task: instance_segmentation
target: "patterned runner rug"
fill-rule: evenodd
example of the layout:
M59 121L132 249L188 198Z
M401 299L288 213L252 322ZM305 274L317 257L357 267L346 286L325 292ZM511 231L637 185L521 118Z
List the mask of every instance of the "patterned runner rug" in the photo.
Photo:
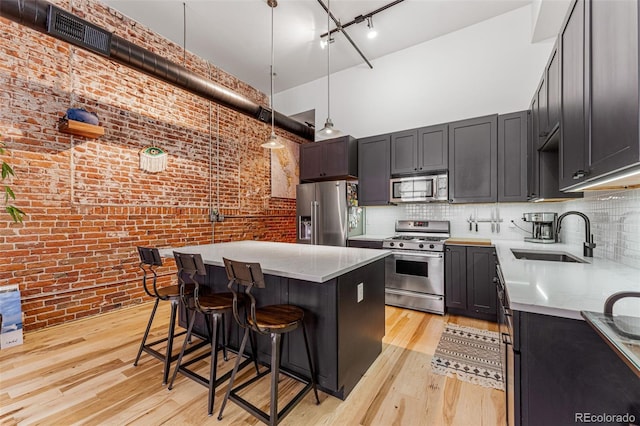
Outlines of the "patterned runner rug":
M501 343L499 333L475 328L459 326L454 324L446 324L445 329L441 337L431 362L432 369L435 373L457 378L461 380L486 387L490 387L501 390L505 388L501 369L500 348Z

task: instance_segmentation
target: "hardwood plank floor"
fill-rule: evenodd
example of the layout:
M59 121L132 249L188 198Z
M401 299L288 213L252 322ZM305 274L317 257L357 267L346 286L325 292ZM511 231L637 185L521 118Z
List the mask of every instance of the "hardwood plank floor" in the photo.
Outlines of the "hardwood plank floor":
M222 421L206 415L207 388L179 375L171 392L161 385L162 363L145 353L137 367L132 366L151 308L150 303L110 313L26 334L22 346L0 350L0 425L32 424L55 425L135 425L178 424L255 425L261 423L230 401ZM504 392L459 381L432 373L430 363L446 321L496 331L496 324L461 317L433 315L391 307L386 307L386 333L381 354L345 401L320 393L321 404L317 407L311 393L285 418L281 425L504 425ZM255 387L246 392L246 396L264 409L268 406L268 375ZM150 338L161 338L167 332L169 303L161 303ZM280 382L281 407L300 385L285 377ZM214 411L218 412L226 387L217 389ZM223 373L232 367L234 356L228 362L220 361L219 371ZM196 364L204 375L208 374L208 360ZM241 379L249 377L252 370L246 368ZM178 352L182 341L178 339L174 348Z

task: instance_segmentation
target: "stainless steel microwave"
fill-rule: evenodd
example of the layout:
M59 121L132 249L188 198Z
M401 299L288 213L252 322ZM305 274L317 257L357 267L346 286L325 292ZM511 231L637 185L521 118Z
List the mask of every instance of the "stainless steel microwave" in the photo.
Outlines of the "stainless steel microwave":
M448 201L448 177L446 173L429 175L409 177L393 178L390 181L390 201L394 203L409 202L425 202Z

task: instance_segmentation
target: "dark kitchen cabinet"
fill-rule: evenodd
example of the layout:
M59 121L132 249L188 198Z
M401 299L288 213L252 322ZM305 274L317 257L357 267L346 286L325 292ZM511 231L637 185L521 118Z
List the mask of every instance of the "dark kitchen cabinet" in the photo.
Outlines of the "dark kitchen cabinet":
M497 313L496 264L497 260L495 248L491 247L447 245L445 251L445 303L450 313L493 321L497 321Z
M585 321L526 312L512 311L513 337L511 350L515 360L512 371L514 407L512 416L515 425L569 425L577 423L578 416L590 413L621 413L640 418L640 381L628 367ZM613 420L598 423L625 424L630 422Z
M610 2L577 0L572 3L560 33L561 87L560 187L565 190L584 182L640 163L639 112L639 80L638 57L639 42L638 25L638 2L629 0Z
M560 117L560 92L559 73L560 73L558 48L556 43L553 49L544 71L541 82L536 93L536 108L535 112L537 116L537 126L535 140L537 149L549 149L544 147L559 129ZM551 149L557 149L557 144L555 147Z
M445 304L447 308L453 308L463 310L467 310L467 299L466 252L466 246L446 246L445 253Z
M498 189L497 202L519 202L527 200L528 180L527 155L530 127L530 111L522 111L498 116Z
M541 147L546 141L545 137L547 133L548 125L548 105L547 90L546 69L537 91L538 119L538 135L536 139L539 147Z
M570 6L570 10L559 36L561 51L561 130L559 166L560 173L559 182L561 188L565 188L584 180L585 176L586 127L585 120L586 114L585 93L584 89L585 81L585 0L577 0Z
M357 178L358 157L357 142L352 136L344 136L342 137L300 145L300 177L301 181L317 181L350 178Z
M390 157L390 136L389 134L363 138L358 140L358 170L359 178L358 197L360 206L383 205L389 204Z
M544 128L542 138L548 140L553 134L559 130L560 120L560 62L557 42L552 51L546 70L547 92L547 117L546 128Z
M527 155L527 199L532 200L536 199L540 196L539 183L539 157L537 147L538 124L537 101L537 95L534 95L531 105L531 128L528 140Z
M401 132L392 133L391 138L391 175L397 175L447 170L448 166L448 124L430 126Z
M383 249L383 240L365 240L357 239L359 240L352 239L348 239L347 243L348 247L360 248Z
M459 121L449 124L448 144L449 156L448 160L449 168L449 189L450 201L454 203L497 202L497 178L497 135L498 121L497 114L483 117Z

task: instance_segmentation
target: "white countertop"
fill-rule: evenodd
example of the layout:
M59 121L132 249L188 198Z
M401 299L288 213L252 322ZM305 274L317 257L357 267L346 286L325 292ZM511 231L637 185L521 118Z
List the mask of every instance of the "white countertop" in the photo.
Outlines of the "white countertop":
M385 257L392 252L386 250L340 247L258 241L239 241L233 242L160 249L161 257L173 257L173 251L188 253L200 253L205 264L224 266L223 257L235 260L260 263L263 273L273 275L321 283L332 279L363 266Z
M640 291L640 270L600 258L585 258L582 254L582 245L528 243L521 241L509 241L493 240L501 268L506 283L511 309L582 320L580 310L603 312L605 300L612 294L622 291ZM588 263L570 263L547 261L516 259L511 248L544 251L558 251L568 253L587 261ZM627 298L615 303L613 313L640 317L640 298Z

